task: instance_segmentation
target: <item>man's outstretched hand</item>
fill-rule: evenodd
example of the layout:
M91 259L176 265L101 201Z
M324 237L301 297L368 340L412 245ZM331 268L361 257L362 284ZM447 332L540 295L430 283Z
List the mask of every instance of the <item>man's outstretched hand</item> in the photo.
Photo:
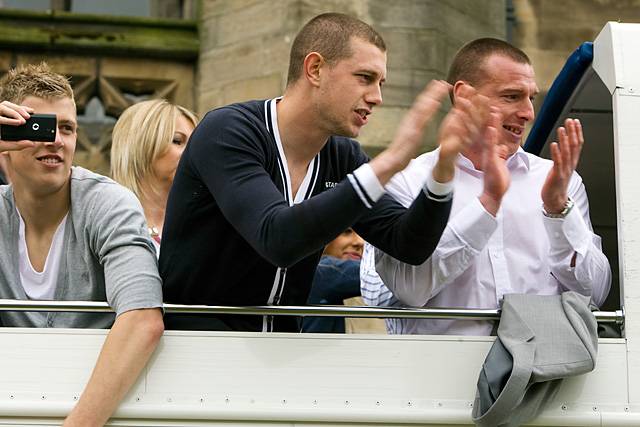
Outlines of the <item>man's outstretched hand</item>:
M432 81L427 86L418 96L409 110L405 115L399 125L393 140L387 149L370 161L370 165L382 185L386 184L394 174L404 169L411 159L415 157L422 143L424 131L426 127L440 107L442 99L448 94L450 85L443 81Z
M488 212L495 216L501 205L502 199L510 184L510 174L506 165L506 160L501 156L499 150L505 148L498 145L498 129L500 129L500 117L497 111L492 110L490 116L484 139L482 141L482 168L484 175L484 183L483 192L479 198L480 202Z
M443 183L451 181L455 173L455 167L458 155L481 138L486 128L490 112L489 98L479 94L471 85L463 85L457 93L454 105L442 122L438 133L439 155L438 161L433 170L433 178L438 182Z

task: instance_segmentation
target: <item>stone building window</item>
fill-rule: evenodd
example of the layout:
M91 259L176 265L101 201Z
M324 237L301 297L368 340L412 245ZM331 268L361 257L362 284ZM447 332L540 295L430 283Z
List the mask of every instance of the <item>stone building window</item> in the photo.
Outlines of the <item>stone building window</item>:
M109 166L111 139L111 135L116 118L106 114L104 106L101 100L97 96L93 96L86 105L82 114L78 114L78 135L76 147L75 162L95 171L107 175L109 174Z
M137 102L151 98L163 98L193 110L195 93L194 85L195 69L199 53L198 28L188 7L195 6L197 0L0 0L0 76L14 66L46 60L54 71L70 77L77 105L79 127L74 163L102 174L109 174L111 136L113 125L124 109Z

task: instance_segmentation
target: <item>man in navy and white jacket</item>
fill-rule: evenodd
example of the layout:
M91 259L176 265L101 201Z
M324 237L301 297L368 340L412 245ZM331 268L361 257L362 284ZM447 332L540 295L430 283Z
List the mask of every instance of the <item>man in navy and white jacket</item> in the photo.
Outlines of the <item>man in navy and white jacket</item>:
M461 104L450 113L440 134L441 156L418 197L408 210L385 194L383 185L397 172L403 169L422 143L423 130L449 89L444 82L434 82L422 92L400 125L390 146L371 161L351 137L356 137L382 99L381 89L386 77L386 48L383 40L369 25L346 15L332 13L315 16L298 34L292 46L287 88L282 98L229 105L208 113L193 134L178 167L168 202L160 259L160 268L167 303L222 305L304 305L323 246L349 227L377 246L408 263L419 264L431 254L446 224L451 204L451 183L457 154L468 140L471 104ZM167 328L220 329L264 331L296 331L296 319L250 316L173 316L165 317Z

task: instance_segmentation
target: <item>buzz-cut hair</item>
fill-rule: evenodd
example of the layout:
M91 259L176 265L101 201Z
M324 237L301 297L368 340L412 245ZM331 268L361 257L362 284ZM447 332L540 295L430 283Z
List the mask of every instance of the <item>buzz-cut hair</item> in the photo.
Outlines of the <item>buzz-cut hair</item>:
M529 57L520 49L503 40L492 38L479 38L464 45L456 54L449 69L447 80L452 85L459 81L464 81L472 85L477 85L488 77L488 70L485 69L486 60L492 55L500 55L508 58L518 63L532 65Z
M290 54L290 60L287 81L287 87L298 81L302 73L304 60L309 53L317 51L331 66L338 61L349 57L353 54L350 43L352 38L357 38L374 45L386 53L386 46L382 36L369 25L358 19L341 13L325 13L312 18L299 32L293 42Z
M39 64L28 64L20 65L8 71L0 80L0 100L11 102L15 104L19 104L23 102L25 98L32 96L45 99L52 99L69 98L74 101L73 91L69 82L68 78L60 74L53 72L46 62L42 62Z

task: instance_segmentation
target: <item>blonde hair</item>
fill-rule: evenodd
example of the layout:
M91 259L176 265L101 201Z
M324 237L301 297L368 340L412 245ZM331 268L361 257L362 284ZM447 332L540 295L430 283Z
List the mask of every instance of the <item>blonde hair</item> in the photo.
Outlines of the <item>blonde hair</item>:
M29 64L21 65L9 70L0 80L0 100L5 100L17 104L22 103L27 96L31 96L46 99L69 98L74 101L73 91L66 77L52 71L46 61L39 64Z
M122 114L114 126L112 137L111 158L111 174L113 179L131 190L140 198L144 195L141 186L143 180L154 175L152 166L156 159L165 153L172 141L175 130L175 121L181 114L196 127L198 120L195 114L186 108L173 104L163 99L155 99L141 102L128 107Z

